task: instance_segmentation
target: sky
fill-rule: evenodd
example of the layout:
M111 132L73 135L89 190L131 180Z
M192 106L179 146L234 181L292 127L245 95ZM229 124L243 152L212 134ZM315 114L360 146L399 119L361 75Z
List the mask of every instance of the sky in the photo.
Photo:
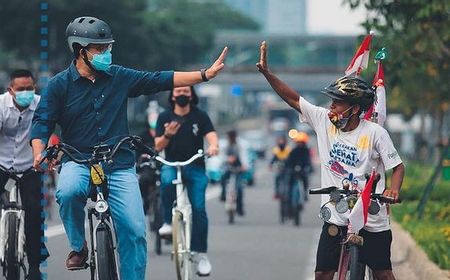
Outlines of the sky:
M364 33L366 31L358 25L365 20L366 13L363 8L359 8L356 10L351 10L347 5L342 7L342 0L308 0L307 3L308 16L307 21L307 29L310 34L328 34L351 35Z

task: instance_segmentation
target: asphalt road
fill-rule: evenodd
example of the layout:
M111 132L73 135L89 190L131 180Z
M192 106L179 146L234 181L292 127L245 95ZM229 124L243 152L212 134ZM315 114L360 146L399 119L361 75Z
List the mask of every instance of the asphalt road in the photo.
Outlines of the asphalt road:
M278 212L278 202L272 198L272 190L273 174L267 170L267 162L259 161L257 165L256 180L255 186L245 189L245 204L246 216L237 218L235 225L228 225L223 204L218 199L219 185L212 185L208 188L207 199L207 205L210 225L209 232L209 257L214 270L208 279L221 280L268 280L281 279L285 280L312 279L315 260L315 251L319 235L321 222L317 216L319 197L310 198L302 215L302 223L300 227L296 227L290 222L283 225L279 223ZM58 219L57 204L53 210L53 218L48 223L48 245L51 255L44 270L47 274L47 279L89 279L89 270L73 272L65 270L65 260L69 251L67 239ZM163 245L163 254L159 256L155 255L153 245L153 236L149 236L148 245L148 259L146 279L165 280L175 280L175 269L170 257L171 245ZM316 174L312 179L312 186L317 186L318 181Z

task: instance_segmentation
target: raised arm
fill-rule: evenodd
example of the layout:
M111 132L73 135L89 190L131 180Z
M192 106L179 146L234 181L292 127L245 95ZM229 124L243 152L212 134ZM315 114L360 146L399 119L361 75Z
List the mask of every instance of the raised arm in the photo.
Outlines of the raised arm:
M282 81L271 72L270 71L267 64L267 45L265 41L262 41L260 48L260 60L256 65L258 69L264 76L276 93L289 105L296 110L300 112L300 108L299 103L300 94L295 91L294 89L290 88L287 84Z
M202 74L202 71L180 72L174 72L174 87L189 86L194 85L203 81L207 81L212 79L217 76L217 74L225 67L224 62L228 49L226 46L216 61L208 68Z

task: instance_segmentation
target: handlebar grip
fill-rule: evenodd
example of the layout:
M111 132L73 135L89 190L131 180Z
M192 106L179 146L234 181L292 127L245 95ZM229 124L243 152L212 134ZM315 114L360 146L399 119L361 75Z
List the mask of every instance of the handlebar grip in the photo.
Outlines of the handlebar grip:
M334 186L330 186L332 187L322 188L310 189L309 192L309 194L329 194L333 191L337 189L338 188Z

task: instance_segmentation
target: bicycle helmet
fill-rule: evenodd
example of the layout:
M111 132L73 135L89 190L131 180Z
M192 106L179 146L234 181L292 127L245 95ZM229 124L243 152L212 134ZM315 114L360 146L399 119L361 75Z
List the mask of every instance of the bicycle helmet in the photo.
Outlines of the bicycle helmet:
M352 104L359 104L362 110L367 110L374 101L375 95L375 89L367 84L364 80L354 77L345 76L338 79L330 85L321 92L333 99L342 100L348 102Z
M308 143L309 139L309 137L307 133L303 132L298 132L293 140L295 141L293 142L299 143L303 142L304 144Z
M84 17L79 17L71 21L68 25L66 29L66 38L71 52L74 52L73 45L75 43L79 43L83 48L90 44L110 44L114 42L111 29L109 25L105 22L101 20L94 17L86 16L82 16Z

